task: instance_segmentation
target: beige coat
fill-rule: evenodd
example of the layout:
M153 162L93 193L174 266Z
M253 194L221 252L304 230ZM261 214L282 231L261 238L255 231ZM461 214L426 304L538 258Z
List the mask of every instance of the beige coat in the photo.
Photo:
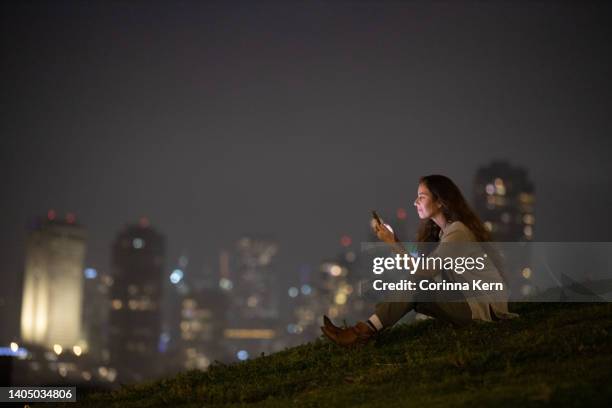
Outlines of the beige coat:
M440 234L440 244L427 256L452 257L483 257L484 251L480 245L472 244L477 242L473 233L466 225L458 220L448 224ZM490 321L497 319L509 319L519 316L508 311L506 290L492 297L488 293L476 291L466 297L472 313L472 318L477 320ZM503 282L501 275L493 262L487 261L483 270L472 269L471 271L467 270L461 274L467 283L481 278L483 282ZM421 276L430 277L438 276L441 271L419 269L416 273ZM454 272L449 273L453 276Z

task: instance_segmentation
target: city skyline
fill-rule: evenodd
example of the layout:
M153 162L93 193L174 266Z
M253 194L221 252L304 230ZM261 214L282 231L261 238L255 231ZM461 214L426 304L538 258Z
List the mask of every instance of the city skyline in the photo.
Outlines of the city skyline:
M315 316L325 312L334 317L362 314L368 302L353 296L360 270L350 265L360 256L352 252L353 238L345 235L339 240L342 249L325 269L323 257L314 272L328 277L327 283L319 278L307 278L305 282L311 283L318 296L312 299L308 296L295 304L289 303L269 309L260 305L262 299L267 300L284 294L282 288L272 289L268 268L272 259L277 255L277 243L264 239L244 237L237 241L235 250L230 254L220 253L218 272L212 278L213 290L208 292L208 296L221 295L225 291L236 315L215 316L214 302L203 303L198 309L197 302L206 302L206 297L183 296L190 292L176 291L182 306L180 314L183 318L180 324L183 342L174 340L174 354L163 356L157 345L167 334L160 323L158 330L151 331L152 323L139 327L140 318L136 318L118 331L110 319L111 346L113 332L122 334L122 339L111 353L111 360L123 361L122 350L135 355L137 349L130 349L130 334L147 330L148 354L128 359L154 359L157 369L135 371L132 379L145 380L141 373L167 375L173 370L192 367L206 368L214 357L244 360L258 354L258 350L277 351L291 342L290 335L305 332L301 340L311 340L316 324ZM118 311L130 309L130 313L149 310L151 305L162 304L161 289L151 299L147 294L147 282L155 281L178 284L187 279L182 272L189 263L187 256L180 257L180 277L165 273L163 256L166 238L157 234L148 218L141 217L136 223L128 224L121 228L113 244L113 282L107 303L112 315ZM533 240L534 211L537 207L537 188L529 180L529 171L498 160L479 168L473 179L474 192L473 205L489 230L503 232L505 227L510 227L509 234L497 236L503 241ZM38 231L53 230L58 228L79 231L84 251L86 231L85 226L77 224L74 213L68 213L65 220L54 210L50 210L31 227L31 237L36 238ZM125 368L116 363L111 367L100 366L100 379L112 383L118 377L120 382L126 381ZM81 377L91 379L91 369L85 365L82 372L78 371L79 363L58 362L60 376L64 376L82 373ZM85 267L80 260L79 283L84 279L94 279L99 275L97 271ZM54 263L63 263L72 256L71 251L64 250L65 254L56 258L50 256L49 267L42 263L37 268L53 268ZM400 208L387 221L398 227L407 217L404 209ZM255 328L235 328L243 325L252 326L253 318L260 312L272 318L265 324L255 323ZM295 298L299 292L307 296L312 289L294 287L289 288L288 297ZM215 342L202 333L223 329L224 336ZM210 277L202 278L189 277L202 288L210 285ZM184 365L167 363L169 356L182 356ZM239 345L220 348L233 350L229 353L209 350L219 350L218 345L233 342ZM246 282L245 291L239 292L230 290L241 281ZM291 310L289 319L281 318L278 310ZM372 240L371 232L364 231L361 239ZM103 360L84 360L84 365L104 361ZM21 341L28 345L33 343L22 335ZM72 289L64 294L79 298ZM59 248L50 241L44 247ZM296 323L289 323L285 331L283 324L294 319ZM521 265L523 278L529 279ZM143 365L128 363L128 368ZM29 289L24 285L24 299ZM81 352L80 348L73 353L78 357ZM55 279L64 279L60 273ZM66 277L74 272L72 267ZM231 281L226 286L223 279ZM88 327L88 320L81 323ZM246 319L238 318L242 313ZM53 342L46 344L49 349Z

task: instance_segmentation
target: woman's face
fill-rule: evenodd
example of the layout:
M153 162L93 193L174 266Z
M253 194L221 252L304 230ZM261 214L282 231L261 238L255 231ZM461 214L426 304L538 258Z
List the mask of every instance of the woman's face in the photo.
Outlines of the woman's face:
M418 187L417 196L414 202L418 215L420 219L427 219L433 217L440 211L440 207L438 203L434 201L433 197L431 193L427 187L421 182Z

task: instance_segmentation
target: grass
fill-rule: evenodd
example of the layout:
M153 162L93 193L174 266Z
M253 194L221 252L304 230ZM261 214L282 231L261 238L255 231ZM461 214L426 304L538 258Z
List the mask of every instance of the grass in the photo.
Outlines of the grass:
M464 406L526 407L547 405L560 406L610 406L612 402L612 303L573 304L544 304L514 305L513 310L521 314L519 319L494 323L477 323L462 329L454 329L437 321L429 320L411 325L400 325L381 334L376 341L358 350L344 350L322 339L267 356L229 365L214 364L205 372L195 370L182 373L175 377L121 388L115 392L93 394L78 403L65 404L66 407L181 407L236 406L283 407L290 405L308 407L359 406L378 407L401 406L435 407Z

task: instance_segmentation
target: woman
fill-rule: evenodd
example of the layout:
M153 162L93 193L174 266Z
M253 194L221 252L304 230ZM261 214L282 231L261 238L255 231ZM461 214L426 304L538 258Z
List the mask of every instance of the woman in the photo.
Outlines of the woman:
M374 314L365 322L358 322L354 327L340 328L334 325L328 317L324 315L324 324L321 328L325 336L337 344L346 347L367 342L380 330L392 326L411 310L437 318L457 326L469 324L473 320L491 321L518 316L508 312L505 298L497 296L492 297L485 294L463 296L459 301L445 302L439 293L423 302L424 296L414 295L404 301L378 303ZM421 222L417 237L417 242L440 242L435 250L437 256L448 255L449 247L458 248L457 243L465 243L474 242L485 243L490 241L490 235L482 223L469 206L457 186L447 177L440 175L430 175L421 178L418 186L417 197L414 203ZM463 274L463 278L484 279L488 282L504 282L497 253L487 244L465 246L471 251L478 250L482 256L482 249L486 248L492 262L487 262L487 267L475 274ZM405 253L404 249L395 236L389 229L378 223L373 223L377 237L398 252ZM449 272L442 270L427 270L421 269L415 272L420 278L431 277ZM462 255L478 255L475 253L462 253Z

